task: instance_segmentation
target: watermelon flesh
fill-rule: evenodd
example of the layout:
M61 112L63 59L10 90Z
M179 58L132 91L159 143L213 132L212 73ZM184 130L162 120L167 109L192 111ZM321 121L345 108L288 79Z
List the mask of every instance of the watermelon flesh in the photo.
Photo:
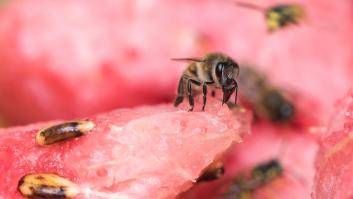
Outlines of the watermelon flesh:
M351 90L348 95L337 103L337 112L332 119L327 131L323 136L322 141L316 163L317 169L313 194L315 199L330 198L351 199L353 196L353 183L352 185L353 177L352 173L353 169L353 163L352 159L353 153L352 130L353 124L353 90Z
M315 99L315 110L323 121L327 120L327 114L333 110L331 106L337 96L343 95L352 83L351 77L353 60L351 55L352 43L352 1L334 2L330 0L301 0L296 2L302 4L307 12L306 18L297 26L293 26L268 34L262 13L238 7L230 1L200 1L196 0L154 1L114 1L110 0L72 1L61 1L21 0L9 1L1 7L0 14L0 89L0 113L9 124L20 124L51 119L64 119L84 116L118 107L126 107L150 103L159 103L174 98L177 81L187 64L170 62L170 58L203 56L206 52L221 51L229 55L241 64L246 63L253 64L268 74L275 83ZM277 2L265 1L255 2L262 6L272 6ZM201 18L208 23L200 22Z
M171 100L175 93L176 84L184 65L169 62L170 57L182 57L201 56L207 51L221 50L241 62L253 64L266 72L274 83L289 88L302 95L312 97L315 102L304 107L323 121L327 120L334 100L352 85L352 27L351 18L353 11L351 1L334 2L329 0L297 1L303 4L308 12L307 20L296 27L290 27L272 34L267 34L262 14L230 6L229 2L209 1L144 1L117 3L113 1L47 1L29 0L27 1L9 1L0 12L0 42L3 46L0 50L0 113L7 122L15 124L58 118L70 118L87 115L116 107L159 102ZM19 141L16 145L9 136L6 141L19 148L19 152L7 144L0 145L1 169L16 173L0 188L7 193L16 194L14 179L28 171L49 171L52 167L58 173L95 192L106 193L124 189L121 193L130 196L136 196L123 188L127 184L120 185L93 178L89 172L79 175L78 169L63 164L60 158L66 158L66 153L58 153L63 149L67 150L65 143L55 148L55 157L49 154L39 157L38 148L33 149L33 143L29 146ZM315 198L325 198L329 193L333 196L346 186L350 191L348 172L342 172L342 168L349 160L350 151L343 157L343 152L336 147L332 156L319 167L315 188ZM261 143L264 138L255 130L254 138L247 138L244 148L237 149L234 154L245 154L227 167L229 171L235 170L232 176L251 169L253 166L277 155L278 147L273 146L272 140L283 140L280 136L264 133L269 139L263 142L262 148L253 143ZM295 155L303 155L308 165L312 165L312 150L307 158L306 144L294 149L298 151L289 162L298 169L290 169L286 173L285 180L279 179L281 186L269 185L263 189L275 194L288 193L282 195L295 197L288 184L294 183L294 190L300 190L308 197L308 186L302 187L296 179L307 175L312 177L312 167L303 166L301 159ZM323 153L346 137L347 133L335 133L325 139L320 153ZM39 125L12 130L14 135L19 134L17 139L33 138L33 132L23 137L21 133L28 128L37 130L43 126ZM96 157L108 149L100 149L91 141L89 146L96 146ZM112 169L97 171L97 175L108 175ZM23 158L34 149L34 160ZM261 5L268 6L275 2L261 1ZM343 197L349 197L351 193L342 191ZM306 133L306 131L287 130L294 133ZM299 139L310 139L303 135L296 135ZM278 131L264 125L264 130ZM287 180L288 175L300 176ZM265 198L260 189L258 197ZM69 149L68 157L75 157ZM327 173L331 172L339 177L332 177ZM200 23L200 17L208 23ZM296 175L297 171L302 169L303 173ZM273 151L271 155L261 154ZM90 162L80 162L85 166ZM229 181L225 177L224 186ZM289 166L284 161L285 169ZM82 142L80 138L74 142ZM9 195L15 198L19 195ZM209 193L204 189L204 194Z
M62 119L68 119L111 110L118 107L129 107L144 104L153 104L171 101L174 95L174 87L179 75L177 69L182 69L170 61L170 56L160 60L161 53L154 52L152 56L139 47L135 47L132 40L125 37L135 35L131 32L135 23L130 23L130 19L125 18L126 11L130 10L127 2L124 6L108 1L41 1L32 0L28 1L10 1L0 8L0 43L4 46L13 46L12 51L5 47L0 48L0 112L9 125L22 124L47 120ZM26 114L12 111L14 104ZM16 81L17 77L21 77L22 81ZM144 42L143 46L150 46ZM162 52L166 49L158 49ZM142 34L151 35L145 32Z
M29 173L54 173L64 177L76 183L82 189L82 193L75 198L173 198L180 192L189 188L204 168L221 155L233 144L240 141L241 132L245 132L245 115L239 114L242 119L238 119L226 106L221 107L221 103L217 100L210 100L205 112L187 112L186 104L177 109L169 105L148 106L131 109L121 109L87 118L95 122L96 126L94 130L87 135L64 142L46 146L35 145L35 134L39 129L61 122L42 123L0 130L0 178L2 182L0 186L0 198L23 198L17 190L17 185L21 177Z
M252 196L254 199L273 198L306 199L310 199L311 195L315 171L315 157L319 146L317 137L304 130L300 130L281 126L277 126L267 122L261 122L252 126L252 134L245 137L242 143L235 146L224 158L226 174L217 181L200 185L195 187L183 194L181 198L186 199L200 198L213 199L218 197L227 192L228 188L236 178L243 175L247 176L254 167L267 162L273 159L277 160L283 168L283 174L265 185L256 189ZM234 196L229 198L236 198Z

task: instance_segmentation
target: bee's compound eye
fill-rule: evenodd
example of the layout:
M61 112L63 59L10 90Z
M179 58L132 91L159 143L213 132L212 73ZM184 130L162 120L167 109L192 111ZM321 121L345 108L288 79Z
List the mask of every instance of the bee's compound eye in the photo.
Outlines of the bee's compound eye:
M219 62L218 64L217 62L216 69L216 76L218 77L222 77L222 71L224 68L225 64L223 62Z

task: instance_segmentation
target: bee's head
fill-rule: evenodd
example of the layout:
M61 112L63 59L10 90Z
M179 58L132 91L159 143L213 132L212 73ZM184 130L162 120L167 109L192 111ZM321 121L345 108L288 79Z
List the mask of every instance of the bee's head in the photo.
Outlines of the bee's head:
M214 78L218 84L222 89L223 93L223 98L222 103L224 103L228 102L230 97L238 87L237 83L235 79L238 76L239 72L239 68L238 64L231 59L231 58L223 56L218 56L220 57L215 57L214 60L210 60L212 63L214 71Z

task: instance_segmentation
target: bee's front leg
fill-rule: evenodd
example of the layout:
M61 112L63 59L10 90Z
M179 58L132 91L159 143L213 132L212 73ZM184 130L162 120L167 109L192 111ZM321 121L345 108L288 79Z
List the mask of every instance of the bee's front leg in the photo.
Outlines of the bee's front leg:
M238 85L236 81L234 79L235 87L235 104L237 104L238 92Z

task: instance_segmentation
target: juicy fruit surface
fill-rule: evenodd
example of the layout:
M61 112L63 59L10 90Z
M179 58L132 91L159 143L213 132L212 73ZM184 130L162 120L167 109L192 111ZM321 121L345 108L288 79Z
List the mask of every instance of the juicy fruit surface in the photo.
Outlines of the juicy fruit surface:
M9 2L1 8L0 17L0 73L0 113L7 122L14 124L57 118L71 118L122 106L126 107L146 103L156 103L171 99L175 94L176 83L186 64L169 62L170 58L201 56L210 51L221 51L230 55L241 64L248 63L264 71L272 82L298 95L299 100L295 99L295 106L301 106L315 115L316 119L325 122L333 109L332 103L352 85L352 57L353 8L352 1L310 0L299 0L306 10L306 17L301 24L269 34L266 30L263 14L240 8L227 1L179 1L95 1L59 1L20 0ZM16 195L15 179L27 171L48 170L52 169L91 190L101 193L110 193L120 190L132 197L149 189L149 193L174 194L190 186L179 184L181 177L170 174L169 179L146 177L139 172L141 162L123 168L136 168L140 181L128 180L120 176L128 172L115 174L125 182L115 184L115 178L109 178L112 172L115 177L114 156L122 151L122 156L131 149L127 146L115 151L116 139L95 136L97 132L79 139L58 145L52 149L33 147L34 131L43 126L31 126L32 132L24 134L27 128L7 130L13 132L13 136L0 135L6 142L0 148L1 171L9 171L13 178L7 178L0 190ZM269 125L260 125L254 128L255 133L231 154L227 165L228 175L220 181L200 186L202 191L192 193L210 196L218 183L221 190L229 184L230 177L249 170L255 165L278 155L285 166L285 175L257 191L255 198L308 198L311 190L313 171L313 158L316 145L312 139L299 130L278 129ZM351 196L351 165L350 126L349 117L342 111L334 121L335 125L328 132L339 132L326 135L320 151L314 194L315 198L347 198ZM119 134L119 126L126 124L135 117L125 111L116 125L114 120L112 129L109 117L102 120L94 118L104 130L104 135ZM285 132L299 133L290 136L288 149L283 154L278 153L279 143L286 139L279 135ZM148 159L146 165L157 177L160 171L173 173L169 168L180 169L165 165L158 167L159 172L150 168L155 159ZM165 123L174 128L174 123L170 124L161 118L166 117L164 113L157 117L159 126ZM143 123L147 118L143 118L142 124L138 127L153 129L153 123ZM279 2L265 1L255 2L266 7ZM162 146L157 138L147 149ZM105 165L101 171L95 166L91 171L86 165ZM154 120L149 114L158 113L148 109L148 120ZM72 144L82 142L85 148ZM141 137L140 150L145 148ZM31 143L17 141L24 138ZM80 165L72 164L77 158ZM84 152L92 147L92 153ZM79 155L74 153L78 146ZM299 142L292 145L292 139ZM108 145L94 145L98 142ZM194 118L188 122L199 121ZM195 143L201 142L194 137ZM190 178L186 184L191 185ZM61 161L67 158L71 161ZM176 154L170 153L168 157Z
M85 116L119 107L130 107L134 105L162 102L172 98L174 93L174 83L177 79L177 70L171 66L169 57L162 60L156 57L162 49L157 52L149 52L141 48L142 42L137 48L132 42L140 30L135 30L138 16L127 17L128 12L133 12L126 3L122 8L113 1L41 1L32 0L28 1L11 1L0 12L0 43L4 46L11 46L12 51L5 47L0 49L0 100L0 111L11 124L19 124L52 119L66 119L81 116ZM20 111L14 111L14 103ZM145 31L141 34L151 35ZM143 46L153 46L144 43Z
M245 137L242 143L234 147L225 157L226 168L225 169L225 176L219 180L208 184L203 184L193 188L180 197L184 199L201 198L206 198L213 199L222 195L227 189L235 178L243 175L247 176L254 167L269 161L273 159L277 159L283 168L283 175L261 187L251 194L252 198L260 199L267 198L311 199L311 195L315 171L314 161L318 147L318 141L316 137L302 130L276 126L268 123L259 123L253 126L251 135Z
M352 140L353 136L353 95L353 90L346 97L338 103L338 107L336 115L333 118L327 132L323 137L323 139L317 159L317 170L314 189L314 199L329 198L349 199L353 197L353 184L352 186L353 177L352 173L353 169L353 163L352 159L353 153L353 144Z
M49 172L58 174L78 184L83 191L77 198L172 198L180 192L189 188L203 169L224 152L235 142L239 142L242 125L226 107L221 107L220 103L211 100L205 112L187 112L182 108L176 109L169 105L163 105L130 109L123 109L89 118L96 123L95 129L87 135L68 141L47 146L39 146L35 144L35 134L39 129L59 122L43 123L0 130L0 178L2 182L0 186L0 198L23 198L17 191L17 185L20 178L28 173Z
M154 1L95 1L59 1L19 0L7 2L2 8L0 14L0 42L3 46L0 50L0 112L10 124L19 124L57 118L73 118L111 109L115 107L124 107L147 103L156 103L171 99L175 94L176 84L181 72L187 64L172 63L169 58L203 56L205 52L220 51L228 54L240 63L250 63L264 70L274 82L313 98L317 101L315 109L322 120L326 120L332 104L336 98L344 93L352 82L351 76L352 72L351 37L353 30L351 19L353 7L351 1L334 2L330 0L297 1L306 9L306 18L297 26L291 26L271 34L267 32L263 15L259 12L237 7L230 1ZM271 6L277 2L261 1L256 3L262 6Z

